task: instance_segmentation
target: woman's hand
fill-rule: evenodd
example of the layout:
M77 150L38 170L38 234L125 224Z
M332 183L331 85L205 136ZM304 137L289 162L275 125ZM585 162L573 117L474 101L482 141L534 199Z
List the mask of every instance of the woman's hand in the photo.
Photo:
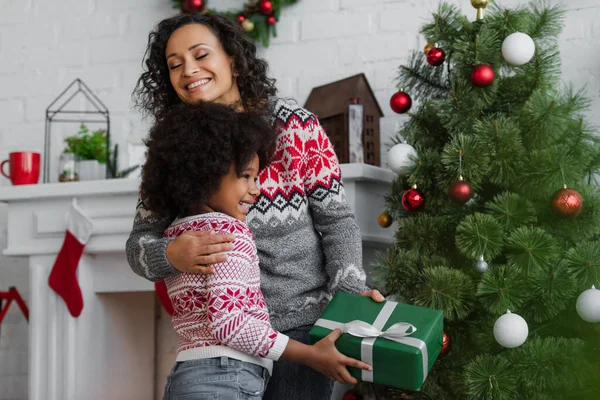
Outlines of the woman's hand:
M231 234L223 235L217 234L211 231L187 231L168 243L166 250L166 255L167 259L172 266L178 270L185 273L200 274L211 274L215 272L215 268L209 265L227 261L227 254L218 254L232 250L235 236Z
M360 294L363 296L367 297L371 297L374 301L378 302L382 302L386 299L385 298L378 290L374 289L372 290L366 291Z
M336 348L334 343L342 334L341 329L336 329L327 336L310 347L305 364L327 376L332 380L343 383L356 384L357 380L351 376L347 369L348 366L366 370L372 370L371 366L363 362L346 356L340 353Z

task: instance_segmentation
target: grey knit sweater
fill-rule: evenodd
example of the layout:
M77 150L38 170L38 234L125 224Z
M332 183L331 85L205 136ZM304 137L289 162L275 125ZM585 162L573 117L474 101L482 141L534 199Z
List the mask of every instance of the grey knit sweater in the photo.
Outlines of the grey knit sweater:
M275 330L284 331L301 326L314 324L335 291L358 293L367 290L362 262L362 247L360 233L353 213L346 201L338 162L331 143L314 115L306 110L279 99L274 109L274 122L278 135L276 152L271 165L260 173L259 180L261 193L247 216L247 223L254 235L260 260L261 288L269 310L271 322ZM126 251L129 263L135 273L152 281L160 281L176 271L166 259L166 247L169 239L163 239L163 232L175 218L159 218L144 208L144 203L139 201L132 231L126 245Z

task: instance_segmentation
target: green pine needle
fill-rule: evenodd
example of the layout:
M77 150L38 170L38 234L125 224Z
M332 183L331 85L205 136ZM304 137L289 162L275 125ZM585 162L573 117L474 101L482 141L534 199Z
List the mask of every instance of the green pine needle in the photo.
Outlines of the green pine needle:
M445 168L441 174L439 181L445 187L449 186L452 182L456 181L459 175L469 182L475 191L479 188L489 170L490 161L487 153L482 145L472 136L468 136L463 134L458 134L444 147L441 160Z
M575 293L576 281L566 268L564 263L558 263L555 265L549 265L533 274L530 284L531 286L531 296L523 316L526 320L540 323L548 320L558 315L561 311L565 310L570 303Z
M542 229L535 227L520 227L511 233L507 239L506 249L507 251L507 259L524 273L528 275L533 272L542 270L544 266L546 266L558 258L560 248L556 240L550 235Z
M464 318L470 313L474 305L474 289L472 280L465 274L458 270L440 266L436 267L426 268L423 272L425 282L421 284L417 291L414 304L423 307L442 310L446 319L451 320L456 320Z
M517 378L512 369L511 363L503 357L484 354L476 357L467 365L466 371L469 399L478 400L514 400L517 396Z
M456 247L467 257L476 261L482 254L486 260L491 260L500 253L504 245L503 233L501 225L492 216L479 213L475 213L464 218L456 230Z
M600 244L596 241L579 243L576 247L569 249L564 258L567 269L573 274L577 281L577 291L581 291L589 289L593 285L600 287Z
M505 192L496 196L492 202L486 203L486 212L493 216L503 227L504 231L511 231L518 227L526 225L532 225L536 223L536 216L535 209L532 203L519 195L514 193Z
M583 382L590 372L590 367L585 357L586 347L583 341L578 339L555 338L549 337L538 337L530 339L520 347L507 353L507 357L513 365L514 371L519 378L519 386L529 393L539 393L554 394L556 399L564 398L560 393L566 394L577 390L581 390Z
M477 120L474 125L474 132L478 141L485 148L485 153L490 155L490 163L488 167L489 173L489 179L492 183L505 188L509 188L523 169L525 157L525 151L521 139L521 132L518 123L512 118L500 114L494 114L486 118Z
M527 291L527 285L520 271L512 265L493 265L482 277L477 289L477 295L479 300L486 309L491 313L497 316L504 314L507 309L516 310L520 310L528 296Z

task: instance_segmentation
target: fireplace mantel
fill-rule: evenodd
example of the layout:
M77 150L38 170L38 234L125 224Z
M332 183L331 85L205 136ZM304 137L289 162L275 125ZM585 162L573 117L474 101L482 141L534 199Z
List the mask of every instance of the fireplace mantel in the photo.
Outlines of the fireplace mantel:
M32 185L3 188L0 194L0 202L7 203L7 247L2 254L10 256L28 257L30 270L29 395L30 400L146 400L154 398L155 316L155 300L152 283L135 275L127 265L124 252L125 243L131 229L140 181L133 179L114 179L110 180ZM365 267L373 259L375 252L392 244L396 226L385 229L377 225L377 217L384 209L384 196L388 195L395 174L388 170L364 164L342 164L341 169L348 202L355 212L363 240ZM48 276L64 238L67 212L73 198L93 221L94 228L78 268L78 277L84 299L84 308L80 318L71 318L63 302L47 285Z

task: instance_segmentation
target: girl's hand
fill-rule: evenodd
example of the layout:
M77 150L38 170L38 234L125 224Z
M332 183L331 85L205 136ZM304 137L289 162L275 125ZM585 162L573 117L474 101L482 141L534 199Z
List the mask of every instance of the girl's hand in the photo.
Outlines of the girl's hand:
M382 302L386 299L385 298L378 290L374 289L372 290L363 292L361 295L367 297L371 297L374 301L378 302Z
M166 250L166 257L170 264L176 269L184 273L201 274L211 274L215 272L215 268L209 265L227 261L227 254L218 254L232 250L235 237L231 234L223 235L217 234L211 231L187 231L168 243Z
M340 353L336 348L334 344L337 339L342 335L341 329L336 329L327 336L312 346L310 346L305 364L322 373L327 376L332 380L343 383L352 384L356 384L357 380L351 376L346 367L354 367L366 370L372 370L371 366L363 362L346 356Z

